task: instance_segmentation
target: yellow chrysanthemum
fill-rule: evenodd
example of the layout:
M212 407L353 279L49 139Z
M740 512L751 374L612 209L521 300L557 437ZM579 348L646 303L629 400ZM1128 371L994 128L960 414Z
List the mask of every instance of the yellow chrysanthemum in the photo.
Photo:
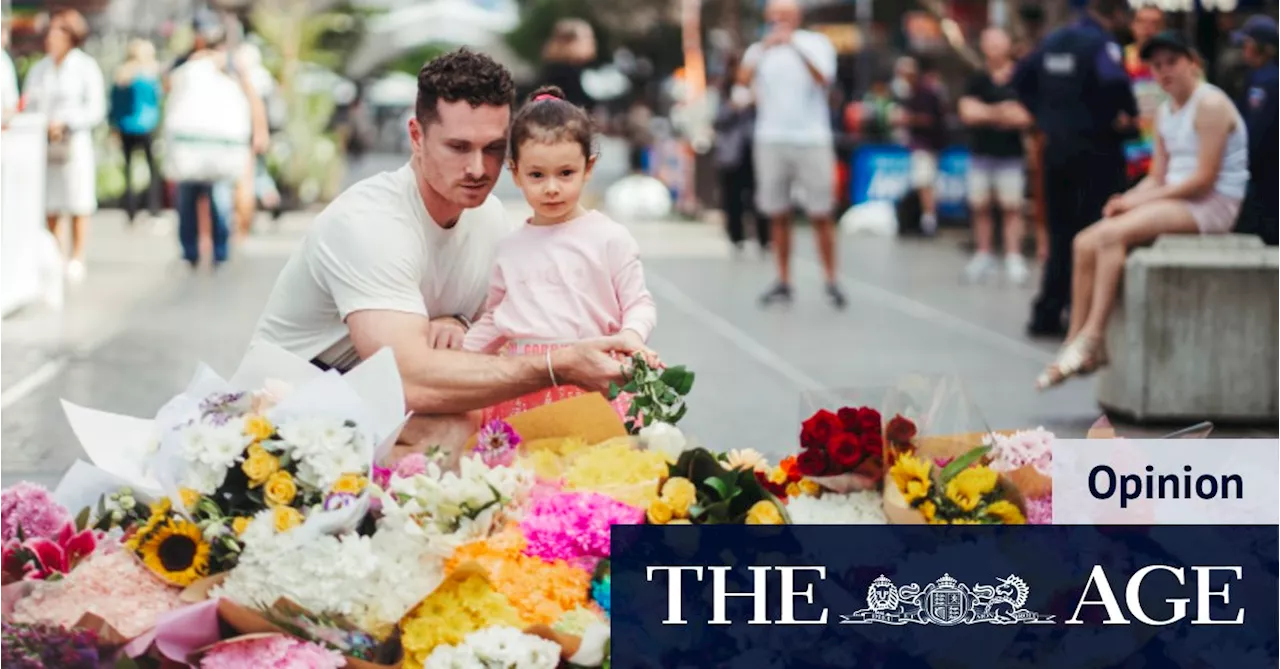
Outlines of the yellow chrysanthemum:
M661 491L661 498L671 506L674 518L687 518L690 507L696 502L697 494L696 487L689 479L681 477L672 477L663 484Z
M897 460L889 472L890 477L898 488L907 503L912 503L922 498L927 497L932 487L931 472L931 463L909 454L904 454L899 456Z
M300 511L292 507L280 505L273 508L273 520L276 532L285 532L294 528L302 523L303 517Z
M657 499L650 503L646 513L647 518L650 524L661 525L671 522L674 516L674 511L669 503L662 499Z
M276 429L266 417L259 415L253 415L246 418L244 425L244 433L256 441L262 441L272 436Z
M296 496L297 492L297 486L291 475L286 471L278 471L270 476L265 483L264 498L268 504L274 506L291 504Z
M745 523L749 525L780 525L784 522L781 514L776 505L767 500L762 500L757 502L748 510Z
M333 485L331 491L335 493L358 495L363 491L368 482L365 477L357 474L344 474Z
M806 478L801 480L799 483L800 492L805 495L816 497L821 495L822 487L814 481Z
M147 568L164 581L184 588L208 573L210 546L203 540L203 533L197 525L181 518L173 518L160 525L154 532L143 541L136 551Z
M784 485L788 479L788 475L785 470L780 467L777 467L770 471L767 478L770 483L777 485Z
M184 508L188 510L192 509L200 499L201 495L196 491L186 487L180 489L180 498Z
M987 506L985 510L985 515L1001 524L1026 524L1026 518L1016 505L1007 500L999 500Z
M976 467L961 471L947 483L945 492L949 500L962 510L968 512L976 508L981 501L982 496L992 491L998 479L998 474L985 467Z
M609 491L630 486L634 484L651 483L667 474L669 468L664 456L657 452L637 450L627 441L610 440L574 456L564 472L565 488L569 490L609 493Z
M232 531L238 536L242 535L252 521L252 518L240 516L233 519L232 524Z
M405 669L419 669L437 645L457 645L471 632L491 626L506 625L522 629L526 624L507 597L497 591L488 580L478 575L471 575L448 579L404 618L401 624L401 642L405 651Z
M273 475L280 470L279 458L269 452L259 444L249 445L246 458L240 467L249 480L251 489L262 485Z

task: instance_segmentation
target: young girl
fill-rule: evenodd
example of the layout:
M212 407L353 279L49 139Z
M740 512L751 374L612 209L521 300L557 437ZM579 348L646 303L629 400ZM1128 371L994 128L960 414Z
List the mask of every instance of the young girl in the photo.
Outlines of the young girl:
M559 87L540 87L513 118L510 136L510 167L514 180L534 212L528 223L500 243L483 316L470 329L464 341L464 350L507 355L536 354L583 339L620 334L642 348L656 324L656 308L645 283L636 242L625 227L594 210L586 210L578 203L594 164L591 121L584 110L567 101ZM485 409L484 420L504 417L582 393L580 388L557 386ZM625 415L630 400L624 396L613 402L620 415Z

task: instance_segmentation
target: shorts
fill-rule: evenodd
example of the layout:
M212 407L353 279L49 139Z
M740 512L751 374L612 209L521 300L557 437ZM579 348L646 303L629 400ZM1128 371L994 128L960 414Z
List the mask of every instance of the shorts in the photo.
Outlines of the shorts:
M928 150L916 149L911 152L910 160L911 180L912 187L917 189L933 187L937 178L938 172L938 159L936 154Z
M968 179L968 198L970 203L976 205L984 205L989 202L993 193L998 204L1005 210L1019 210L1023 204L1026 184L1025 163L1021 158L998 158L982 156L975 156L970 163Z
M836 172L834 148L831 144L813 145L762 143L754 146L754 162L756 182L756 204L760 212L770 217L788 213L796 201L809 216L829 216L833 213Z
M1216 192L1197 200L1183 202L1195 222L1201 234L1220 234L1229 232L1233 229L1242 205L1242 198L1233 197Z

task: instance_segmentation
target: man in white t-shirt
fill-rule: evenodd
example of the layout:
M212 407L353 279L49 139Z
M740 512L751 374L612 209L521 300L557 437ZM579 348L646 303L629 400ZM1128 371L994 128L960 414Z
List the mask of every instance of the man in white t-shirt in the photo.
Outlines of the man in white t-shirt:
M826 281L826 292L834 307L843 308L846 300L837 283L834 221L835 155L828 91L835 78L837 67L836 51L826 35L799 29L803 12L795 0L771 0L766 7L766 17L769 22L765 38L746 49L738 76L741 84L753 86L757 111L754 135L754 156L758 209L771 218L779 281L760 298L763 304L791 301L790 264L792 194L798 189L802 194L800 204L813 224Z
M632 354L623 340L612 337L589 341L545 356L495 357L457 351L472 320L478 317L485 300L497 244L512 228L501 204L491 193L503 167L514 85L507 69L486 56L461 48L427 63L419 73L416 111L407 124L413 156L403 168L364 179L342 194L317 216L303 242L281 272L254 334L254 340L272 342L322 367L346 371L384 347L392 347L403 379L407 407L416 414L400 439L403 445L459 447L475 428L465 414L561 382L593 390L604 390L610 382L622 382L622 366L612 353Z

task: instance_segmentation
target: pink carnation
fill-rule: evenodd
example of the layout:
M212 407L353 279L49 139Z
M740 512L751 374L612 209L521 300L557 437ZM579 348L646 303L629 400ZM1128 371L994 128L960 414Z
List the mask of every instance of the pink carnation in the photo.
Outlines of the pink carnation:
M88 613L95 613L126 637L132 638L153 627L159 615L183 606L179 589L167 586L153 576L131 553L121 550L100 550L59 580L34 582L30 594L14 604L13 621L23 623L42 623L70 627Z
M242 641L234 639L218 644L207 652L200 660L200 669L241 669L245 667L254 667L262 669L338 669L346 663L342 655L316 644L281 635L274 635Z
M37 484L21 482L0 492L0 532L0 544L17 537L20 525L25 538L54 538L64 525L73 521L69 512L52 498L48 490Z
M1049 525L1053 524L1052 500L1052 494L1026 500L1025 502L1027 523L1035 525Z
M615 524L639 524L643 520L644 511L600 494L587 492L565 492L546 496L534 501L520 524L527 541L525 553L546 560L574 560L591 557L608 557L610 553L610 527Z
M400 459L395 465L394 474L401 478L407 478L426 473L428 462L426 455L421 453L412 453Z

